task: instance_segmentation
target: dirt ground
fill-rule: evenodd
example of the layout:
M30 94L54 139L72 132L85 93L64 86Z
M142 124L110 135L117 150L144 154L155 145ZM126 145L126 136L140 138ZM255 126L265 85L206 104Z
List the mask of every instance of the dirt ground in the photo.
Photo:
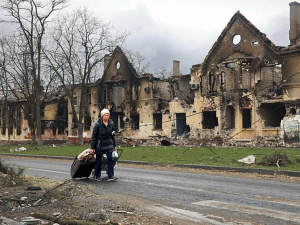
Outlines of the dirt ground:
M49 225L55 222L62 224L78 224L78 221L83 222L82 224L169 224L183 224L180 221L174 222L162 215L157 215L152 211L146 209L154 204L149 202L142 200L126 196L121 196L117 194L101 189L97 186L92 185L85 182L75 182L70 180L63 183L43 178L38 178L26 177L27 181L31 180L31 183L9 186L3 183L3 176L0 180L0 205L1 215L20 222L28 217L40 218L43 223L50 221ZM91 214L98 214L102 215L93 221ZM31 190L36 188L41 186L42 190Z
M53 224L55 222L61 224L129 224L133 225L144 224L150 225L163 224L186 224L186 222L173 218L169 218L165 215L150 210L150 207L158 205L157 203L131 196L120 195L101 189L97 186L90 184L93 182L75 182L71 180L60 182L53 180L44 178L28 177L22 181L18 181L19 185L12 182L7 183L4 174L0 174L0 208L2 216L21 222L24 218L32 216L41 220L45 223ZM243 174L227 172L204 171L206 173L219 174L226 173L227 176L236 176L249 177L257 179L276 179L299 182L300 178L281 176L266 176L254 174ZM144 167L151 167L155 169L177 170L193 172L204 172L197 169L184 169L167 167L143 166ZM101 219L98 218L93 221L93 214L100 214L102 215ZM125 166L140 167L135 165L127 165Z

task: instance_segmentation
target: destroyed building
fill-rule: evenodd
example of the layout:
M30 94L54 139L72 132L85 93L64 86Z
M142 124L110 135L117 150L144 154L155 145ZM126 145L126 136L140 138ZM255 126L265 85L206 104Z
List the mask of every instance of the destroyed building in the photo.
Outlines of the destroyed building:
M26 99L22 97L22 93L19 93L18 99L10 93L7 97L1 96L0 101L0 128L1 126L0 138L1 142L12 141L26 141L31 140L32 132L30 124L35 121L30 120L32 113L35 112L32 104L28 103ZM68 110L67 106L68 100L67 98L56 93L49 98L47 102L44 102L41 106L41 114L42 140L67 140Z
M201 144L202 140L216 141L222 143L252 143L270 139L271 145L283 139L285 142L300 141L300 4L293 1L290 5L290 28L289 32L290 46L277 46L239 11L234 14L206 56L203 62L192 65L190 74L180 75L180 61L173 60L173 75L163 79L155 77L150 73L138 74L134 67L120 47L116 47L113 52L105 57L104 70L101 78L95 83L88 85L87 101L84 114L84 130L83 137L89 141L94 124L98 121L100 111L104 108L108 108L119 134L124 138L147 140L153 137L162 137L169 140L175 141L181 138L192 139ZM70 101L62 96L44 104L46 114L43 116L44 132L43 139L50 139L56 130L56 138L76 142L78 135L77 125L73 118ZM20 125L13 128L17 134L22 133L17 138L25 138L28 127L24 116ZM2 103L1 114L1 130L5 130L4 115L5 108ZM73 97L78 103L81 97L81 91L79 87ZM1 138L8 137L2 131Z
M193 66L191 70L192 84L200 86L195 92L194 111L199 115L194 122L198 134L203 138L208 136L212 138L222 133L225 140L255 141L261 137L281 138L283 130L281 125L287 116L299 114L299 106L300 94L299 90L300 66L299 36L300 28L300 4L294 1L290 6L291 15L290 20L290 45L286 47L277 46L272 42L238 11L231 19L205 58L203 63ZM299 127L297 132L299 137Z
M89 107L88 112L91 128L87 135L90 136L92 128L98 119L101 109L106 108L110 110L111 118L114 122L116 128L124 137L128 137L136 139L147 139L149 136L158 135L168 136L172 130L172 116L169 107L169 102L173 99L181 100L187 104L191 104L194 96L188 93L190 79L190 75L183 76L179 74L179 61L174 61L177 73L167 79L160 79L155 77L151 74L138 74L120 47L117 46L111 55L106 56L103 76L96 83L91 92L91 103Z

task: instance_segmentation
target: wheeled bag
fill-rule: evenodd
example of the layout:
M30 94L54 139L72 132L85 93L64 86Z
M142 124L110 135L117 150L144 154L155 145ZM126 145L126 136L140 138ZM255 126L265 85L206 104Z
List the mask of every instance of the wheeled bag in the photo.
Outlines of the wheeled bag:
M89 177L91 173L94 168L95 164L95 159L93 156L91 159L87 158L84 160L80 160L79 161L78 156L76 156L71 166L71 171L70 169L71 177L74 178L81 178L85 177L87 178Z
M113 162L114 168L115 170L117 166L117 162L121 155L123 151L123 149L117 149L117 154L113 154ZM107 173L107 157L104 155L103 154L101 161L101 172L103 172L103 171ZM93 170L92 173L92 177L95 177L95 170Z

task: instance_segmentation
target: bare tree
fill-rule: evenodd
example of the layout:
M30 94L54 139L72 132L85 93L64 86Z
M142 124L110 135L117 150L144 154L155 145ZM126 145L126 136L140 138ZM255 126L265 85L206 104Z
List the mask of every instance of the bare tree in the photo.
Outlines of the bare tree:
M2 79L6 89L10 97L10 101L19 103L19 108L21 108L25 115L28 121L28 124L31 130L32 135L31 137L34 142L35 140L35 132L37 127L36 104L36 100L34 90L37 88L33 85L32 70L32 66L28 49L25 45L23 44L27 42L22 39L25 38L21 35L14 35L10 36L0 38L1 47L0 52L2 60L1 61L1 69L3 74ZM52 93L48 91L50 90L52 84L52 80L56 77L48 71L47 72L48 67L42 67L43 75L39 89L42 90L40 98L39 98L41 102L47 102ZM8 107L5 108L9 109Z
M157 69L156 69L154 73L154 77L155 76L162 79L166 79L172 76L172 71L171 71L164 67L162 67Z
M41 130L41 116L40 111L44 90L42 85L43 79L42 75L43 61L43 51L42 51L44 44L43 42L47 27L47 25L51 20L51 15L56 11L62 8L67 1L68 0L2 0L1 7L6 11L8 18L5 22L13 23L17 25L18 29L18 36L13 37L24 41L23 44L15 48L17 56L23 57L24 63L21 69L25 69L24 74L23 81L28 85L32 87L30 95L28 97L31 103L32 110L32 117L31 119L36 121L35 129L31 129L34 133L36 129L36 135L33 135L33 138L36 138L38 145L42 145ZM13 71L11 71L12 76L15 77ZM22 77L21 73L19 77ZM24 79L28 79L26 82Z
M5 114L4 119L2 118L4 109L0 111L0 116L2 128L2 131L5 131L7 126L8 130L8 142L10 145L10 130L11 126L9 126L9 101L9 90L8 86L9 82L8 77L6 70L6 65L7 55L5 51L5 46L7 42L6 38L0 39L0 82L1 94L0 92L1 101L5 109Z
M99 68L103 63L105 54L112 50L117 45L122 45L127 37L126 33L121 34L115 33L113 26L109 23L105 23L101 21L85 9L80 9L70 13L68 13L60 17L57 22L52 33L52 37L51 48L46 53L49 65L59 78L61 85L69 99L71 104L73 120L76 124L78 129L78 141L81 145L83 142L83 124L84 108L86 104L87 86L90 82L94 81L94 75L99 73ZM74 96L76 90L80 90L81 94L81 98L77 100Z
M135 52L131 50L125 50L125 53L130 62L132 63L138 74L142 74L146 73L148 68L149 68L150 65L151 64L145 61L145 57L138 52Z

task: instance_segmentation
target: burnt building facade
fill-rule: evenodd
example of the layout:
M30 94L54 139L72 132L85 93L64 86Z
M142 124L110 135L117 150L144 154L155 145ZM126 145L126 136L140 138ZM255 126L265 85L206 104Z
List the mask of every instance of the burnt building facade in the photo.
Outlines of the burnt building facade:
M299 114L299 101L300 97L299 84L300 61L299 42L300 16L299 12L300 4L294 1L290 6L291 14L290 43L288 47L277 46L272 42L238 11L231 19L207 55L203 63L192 67L191 74L194 84L199 84L199 88L195 93L194 109L199 115L197 123L199 133L201 137L209 136L211 138L217 135L223 135L224 141L243 140L256 141L260 138L282 139L286 130L281 126L288 117ZM297 132L299 137L299 128Z
M83 120L84 126L83 138L89 139L94 125L99 118L100 111L104 108L109 109L117 131L125 138L146 140L154 137L162 137L174 141L179 139L194 140L201 142L205 140L217 140L221 143L254 142L259 142L264 139L269 140L274 144L282 141L289 142L300 142L300 4L293 1L290 5L290 28L289 32L290 46L277 46L270 40L241 13L237 10L208 53L203 62L192 65L190 74L180 75L180 61L173 60L173 72L172 76L162 79L155 77L150 73L139 74L120 47L116 47L113 52L105 57L104 70L100 79L96 82L89 85ZM55 131L56 138L76 141L78 134L77 126L73 119L70 101L60 97L45 104L45 113L43 121L45 133L43 138L50 139ZM14 127L19 139L25 138L25 133L29 128L25 117L16 111L16 117L21 125ZM5 138L4 115L5 108L2 104L1 113L1 137ZM80 103L81 91L79 87L75 92L74 99ZM53 127L53 121L57 127Z

